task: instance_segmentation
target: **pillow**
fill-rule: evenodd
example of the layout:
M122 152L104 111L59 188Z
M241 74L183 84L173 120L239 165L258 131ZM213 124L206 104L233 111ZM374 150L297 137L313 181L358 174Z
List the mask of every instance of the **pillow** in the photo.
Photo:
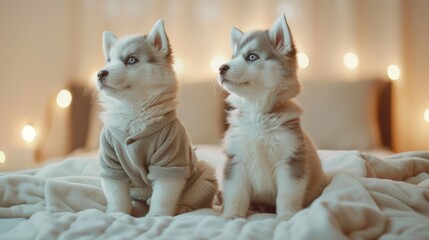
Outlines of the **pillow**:
M383 81L374 80L369 81L346 82L320 81L306 81L302 82L302 91L297 100L304 109L304 113L302 119L304 129L306 129L313 141L319 149L344 150L366 150L381 147L381 143L380 130L377 119L377 102L379 90Z
M100 133L103 126L103 123L101 122L100 115L101 107L98 101L98 96L92 96L95 98L91 103L91 110L89 115L87 137L86 135L85 148L87 150L93 150L98 149L99 145Z

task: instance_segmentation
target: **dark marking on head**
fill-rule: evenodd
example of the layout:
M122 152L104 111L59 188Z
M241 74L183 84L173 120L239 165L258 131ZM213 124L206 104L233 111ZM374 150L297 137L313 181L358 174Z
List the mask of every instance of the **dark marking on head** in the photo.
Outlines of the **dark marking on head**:
M249 33L251 34L246 34L241 40L238 46L238 49L242 49L243 48L248 44L253 41L253 40L258 38L262 36L261 35L260 32L256 31L254 32Z
M157 63L158 62L155 56L153 55L148 55L147 62L150 63Z
M241 54L248 54L240 50L245 48L247 44L251 43L252 41L256 41L256 50L260 51L266 54L265 60L278 62L285 70L282 75L286 79L296 79L297 64L296 49L292 36L291 39L291 51L287 52L286 55L282 53L278 50L276 48L270 40L268 30L263 31L254 31L244 35L239 44L238 43L238 48L233 57L236 57Z
M256 39L258 46L259 49L267 53L269 53L269 55L281 55L273 44L270 40L268 30L264 30L266 31L254 31L247 34L243 37L237 47L240 49L244 48L245 46L251 42ZM293 38L292 41L292 49L285 56L292 58L295 58L296 52L295 44L294 43Z
M152 64L158 63L160 59L159 60L158 55L156 51L160 51L158 50L156 50L154 46L150 47L148 46L152 44L147 40L147 35L145 35L143 36L147 45L145 47L145 53L147 57L147 62L150 63L154 63ZM168 46L166 53L164 53L164 56L165 62L171 65L174 63L172 51L171 44L169 43ZM167 37L167 41L169 42L168 35Z

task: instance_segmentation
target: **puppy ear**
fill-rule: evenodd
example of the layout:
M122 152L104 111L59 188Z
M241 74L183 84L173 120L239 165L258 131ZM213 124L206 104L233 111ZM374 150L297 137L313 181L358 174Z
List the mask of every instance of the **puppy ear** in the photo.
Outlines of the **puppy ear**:
M286 19L284 15L281 15L276 21L269 31L269 36L270 40L274 47L280 51L285 54L293 50L293 45L292 38Z
M230 31L230 38L231 48L233 51L233 55L235 55L235 54L238 49L238 45L243 35L243 32L238 29L234 27L232 27Z
M159 51L167 53L169 52L169 42L164 26L164 21L160 18L154 25L151 30L147 37L147 38L152 46Z
M106 59L106 62L110 57L110 50L111 48L115 43L117 39L117 37L111 32L104 31L103 34L103 49L104 55Z

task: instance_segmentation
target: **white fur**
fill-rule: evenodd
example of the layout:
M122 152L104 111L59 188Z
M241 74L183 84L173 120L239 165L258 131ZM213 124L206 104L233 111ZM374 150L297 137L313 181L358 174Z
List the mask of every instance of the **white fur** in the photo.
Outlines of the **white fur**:
M108 207L107 212L120 212L131 213L132 207L131 203L130 190L130 186L129 182L125 181L118 181L110 180L102 178L102 187L104 191L106 198Z
M269 36L274 45L280 52L285 53L290 52L292 49L292 39L288 25L286 19L284 15L281 15L276 21L269 31Z
M239 109L240 114L231 114L229 120L231 127L224 139L224 144L227 152L231 152L239 156L235 161L239 162L240 167L236 169L232 179L225 181L224 204L224 217L229 218L242 217L246 214L250 201L270 205L276 205L276 202L289 202L294 204L279 204L277 214L282 217L285 216L289 217L302 207L302 202L306 184L305 176L302 180L295 180L291 177L290 168L281 161L291 158L296 150L299 141L292 131L285 129L281 126L284 122L298 118L300 114L299 112L290 112L275 116L271 116L265 113L261 113L261 109L267 104L262 101L258 102L249 102L244 99L240 104L234 103L234 96L231 101L232 105ZM248 200L243 196L251 196Z
M169 45L168 38L164 29L164 23L162 20L158 20L154 25L152 29L148 35L148 39L149 41L156 49L165 54L167 54L168 48L169 50Z
M168 112L175 109L176 105L175 98L177 85L174 72L170 64L162 64L169 51L169 46L168 39L165 32L163 21L159 20L155 24L148 36L149 41L145 41L141 35L132 35L117 39L113 33L107 32L103 32L103 47L107 65L101 70L105 70L109 72L104 86L98 80L97 87L100 92L100 97L101 103L105 111L101 115L102 119L104 123L120 129L127 132L139 132L144 130L145 126L159 120ZM145 48L152 48L145 51L151 52L158 63L154 64L146 64L150 57L144 52L138 52L137 50L142 47L141 42L147 42ZM126 66L123 58L129 55L136 56L140 62L134 65ZM168 100L161 106L151 107L163 100Z
M174 215L176 212L177 205L182 192L184 188L186 183L186 179L160 179L155 181L153 185L153 191L151 199L150 209L148 215L151 216Z
M230 32L231 40L231 49L233 50L233 54L234 56L237 52L238 48L238 43L241 38L243 34L240 30L234 27L232 27Z
M165 114L176 109L176 103L177 83L172 66L171 52L163 21L159 20L154 25L147 37L140 35L125 36L119 39L111 32L103 32L103 48L107 64L100 72L107 71L108 75L97 82L97 88L100 94L100 102L104 109L100 116L105 125L133 134L143 131L147 126L164 118ZM148 216L173 215L177 213L177 208L182 204L186 206L199 206L210 207L218 185L213 184L214 170L202 162L198 162L198 171L202 172L201 177L183 193L187 179L162 179L156 180L152 183L153 193L151 197ZM144 205L136 202L131 203L129 182L122 182L103 179L102 184L107 201L107 212L119 212L145 214ZM134 64L126 64L129 56L137 58L138 62ZM195 195L195 189L199 189L199 195ZM131 209L137 206L141 209Z
M268 36L263 32L257 32L243 33L234 27L231 31L231 46L235 56L226 64L229 68L225 71L220 70L219 82L230 94L227 100L235 109L230 112L228 119L230 126L224 138L225 151L230 157L226 172L230 171L224 182L224 204L223 217L230 219L238 217L245 217L250 204L255 203L276 206L277 217L282 220L288 219L319 195L326 183L325 175L321 169L320 162L315 149L304 132L297 125L302 110L290 99L298 94L299 88L295 73L295 62L287 56L293 49L293 42L284 16L281 16L268 32ZM289 161L303 151L306 158L302 163L303 171L295 170ZM260 58L255 61L250 61L245 58L249 53L256 53ZM268 37L270 45L261 40ZM284 62L292 64L285 67ZM265 48L272 52L264 51Z

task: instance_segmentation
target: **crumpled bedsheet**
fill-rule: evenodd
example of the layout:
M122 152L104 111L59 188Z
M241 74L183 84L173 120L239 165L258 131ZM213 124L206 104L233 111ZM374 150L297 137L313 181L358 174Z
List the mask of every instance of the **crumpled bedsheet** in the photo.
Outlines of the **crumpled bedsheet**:
M225 220L220 217L222 207L216 206L211 209L202 209L172 217L167 216L135 218L121 213L105 214L106 203L100 184L98 161L96 157L72 157L59 162L48 164L40 168L26 171L0 174L0 239L235 239L429 239L429 152L408 152L381 158L355 151L319 151L324 169L333 178L319 198L314 201L312 205L300 211L289 221L277 221L275 214L250 212L246 219ZM209 155L214 158L223 159L222 151L211 151ZM218 164L217 168L222 169L222 164Z

